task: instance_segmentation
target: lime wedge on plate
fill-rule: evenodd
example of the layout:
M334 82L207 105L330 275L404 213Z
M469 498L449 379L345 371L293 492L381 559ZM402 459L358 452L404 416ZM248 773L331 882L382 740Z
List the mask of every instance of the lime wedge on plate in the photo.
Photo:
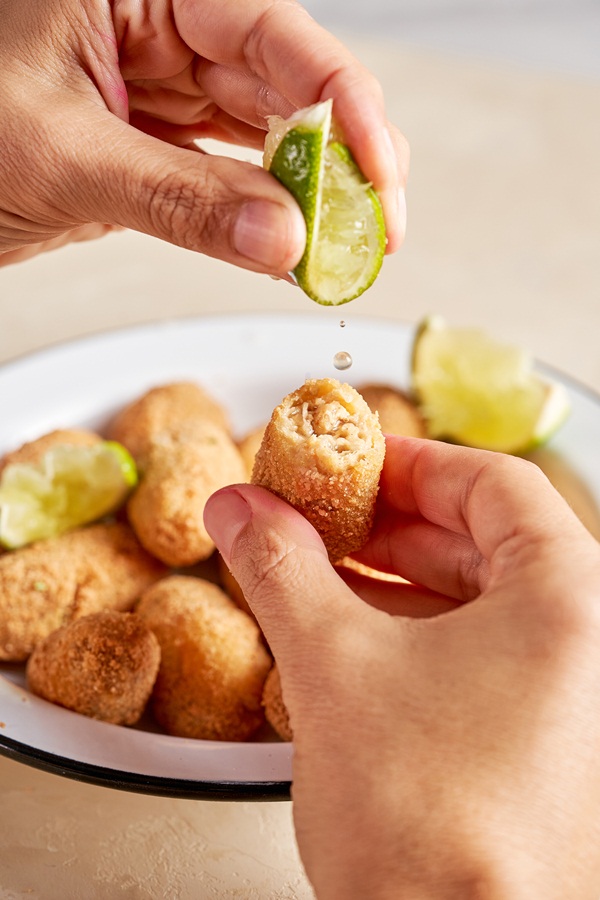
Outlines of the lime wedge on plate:
M547 441L566 419L570 408L568 394L563 385L546 380L534 371L531 357L520 349L499 343L478 329L450 329L441 318L432 317L425 320L417 330L412 351L412 379L414 392L427 424L428 435L433 438L448 439L461 444L515 454L525 452Z
M0 545L8 549L14 549L38 540L55 536L74 528L94 521L116 510L123 502L137 482L137 470L132 457L123 446L115 442L102 441L91 446L59 445L47 451L39 463L14 463L6 466L0 479Z
M307 240L304 254L294 273L299 285L310 298L323 305L340 305L357 297L373 284L380 270L385 252L386 238L382 208L377 194L363 176L346 145L332 138L332 100L296 112L287 120L269 116L269 131L265 142L264 165L292 194L300 206L306 222Z

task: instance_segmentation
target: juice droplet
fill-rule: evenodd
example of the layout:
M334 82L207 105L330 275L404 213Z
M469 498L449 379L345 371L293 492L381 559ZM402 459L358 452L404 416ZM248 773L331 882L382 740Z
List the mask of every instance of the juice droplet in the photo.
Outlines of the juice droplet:
M346 351L339 351L334 355L333 362L334 367L339 370L343 370L347 369L351 367L353 361L351 355Z
M340 327L343 328L347 325L346 324L345 320L340 320Z

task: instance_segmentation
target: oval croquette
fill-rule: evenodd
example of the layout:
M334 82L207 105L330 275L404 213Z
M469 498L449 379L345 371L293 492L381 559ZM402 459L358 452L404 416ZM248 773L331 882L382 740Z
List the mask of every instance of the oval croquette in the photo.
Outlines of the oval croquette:
M26 660L37 644L57 628L81 616L106 609L129 610L143 591L165 574L165 568L142 548L130 527L123 523L108 523L83 528L0 555L0 660L17 662Z
M261 701L264 682L271 666L271 658L264 646L258 627L219 587L205 580L189 576L173 575L148 589L139 602L136 613L157 636L161 650L161 662L152 697L152 709L157 722L170 734L190 738L227 741L247 740L265 721Z

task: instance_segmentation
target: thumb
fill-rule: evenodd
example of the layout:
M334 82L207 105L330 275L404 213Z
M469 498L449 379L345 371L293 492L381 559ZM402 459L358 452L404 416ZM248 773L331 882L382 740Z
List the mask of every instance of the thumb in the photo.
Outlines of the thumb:
M124 226L248 269L282 275L293 269L302 255L306 237L304 218L294 199L271 175L256 165L173 146L141 132L102 109L86 113L87 123L80 129L75 147L63 138L59 143L62 168L68 175L63 184L64 195L61 199L76 221L83 215L89 220Z
M243 592L259 623L282 671L282 677L294 667L306 672L306 662L311 659L316 663L323 651L324 635L332 639L343 625L350 625L361 604L331 566L323 542L311 524L288 504L263 488L250 485L234 485L220 490L211 497L205 506L204 519L206 527Z

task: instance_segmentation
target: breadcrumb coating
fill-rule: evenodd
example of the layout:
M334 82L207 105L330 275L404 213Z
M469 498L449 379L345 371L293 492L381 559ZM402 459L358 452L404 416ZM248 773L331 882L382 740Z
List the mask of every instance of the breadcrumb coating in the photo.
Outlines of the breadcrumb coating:
M173 575L146 590L135 611L157 636L161 649L161 662L152 697L152 710L159 724L170 734L196 739L242 741L250 737L265 721L261 702L263 686L272 662L263 642L257 625L229 599L219 587L205 580L189 576Z
M181 381L155 387L122 409L108 426L107 433L110 439L118 441L126 447L138 463L143 461L151 443L162 432L177 428L184 423L211 422L229 433L230 427L228 416L224 408L196 383L187 381Z
M28 661L26 671L28 686L32 692L51 702L96 719L120 725L132 725L139 720L150 697L158 671L160 660L160 647L154 633L132 612L103 611L80 618L56 630L37 646Z
M37 644L58 628L79 617L105 609L129 610L145 588L166 574L164 567L141 547L130 527L123 522L95 525L70 532L0 556L0 661L25 661Z
M287 501L304 515L320 534L333 562L360 549L366 541L371 528L385 451L385 443L377 417L355 389L334 379L308 380L302 387L288 395L274 411L268 424L255 461L252 482L270 490Z
M289 714L284 702L282 692L279 671L276 663L269 673L265 682L262 701L267 721L283 741L293 741L293 733L289 718Z
M364 385L358 390L373 412L378 413L381 428L384 434L398 435L423 438L427 437L425 421L417 407L408 395L399 389L387 385L377 384Z
M58 429L41 436L34 440L26 443L5 455L0 461L0 473L9 464L18 463L35 464L40 462L47 451L57 446L91 446L102 441L101 436L93 432L81 429Z
M203 514L205 503L213 492L231 483L239 483L245 481L245 470L239 451L231 438L220 428L209 423L190 423L170 432L162 432L149 447L140 483L128 502L127 509L129 520L143 546L160 560L173 567L189 566L208 558L216 547L204 527Z

